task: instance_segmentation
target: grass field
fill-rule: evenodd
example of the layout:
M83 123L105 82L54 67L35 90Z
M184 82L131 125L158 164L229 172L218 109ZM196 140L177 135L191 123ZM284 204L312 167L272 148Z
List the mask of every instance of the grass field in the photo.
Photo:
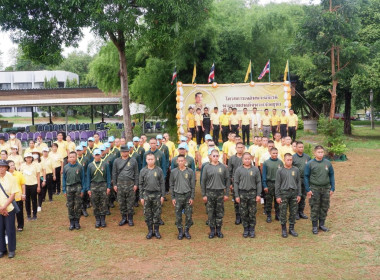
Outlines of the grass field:
M242 226L234 224L233 202L229 201L225 203L224 239L208 240L209 229L205 224L206 216L198 184L193 218L195 223L191 230L192 240L176 240L177 231L174 225L174 210L170 202L165 202L162 215L165 225L160 228L162 239L145 240L146 228L143 218L141 206L136 208L135 227L119 227L120 214L117 207L112 210L112 215L107 217L108 226L104 229L95 229L92 208L89 217L81 219L82 230L70 232L68 228L67 212L63 195L56 197L53 203L45 203L37 221L26 223L24 232L17 234L17 256L12 261L7 258L0 259L1 275L9 279L170 279L354 279L380 279L380 179L378 159L380 155L378 144L380 139L379 130L373 132L364 128L354 130L354 135L346 141L349 148L348 161L333 163L336 175L336 191L332 198L327 222L330 232L312 235L310 220L301 220L295 225L300 237L296 238L289 236L286 240L280 236L280 226L278 222L266 224L262 206L258 206L256 234L256 239L242 239ZM312 142L320 141L319 136L303 135L303 139ZM309 215L309 205L305 213Z

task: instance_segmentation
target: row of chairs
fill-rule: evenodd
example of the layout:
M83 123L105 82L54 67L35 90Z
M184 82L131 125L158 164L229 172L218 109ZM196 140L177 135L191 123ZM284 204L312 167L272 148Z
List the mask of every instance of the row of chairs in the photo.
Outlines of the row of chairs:
M66 125L64 124L39 124L35 127L38 132L46 132L51 131L49 132L58 131L65 131L66 129ZM90 128L90 124L86 123L81 123L83 124L68 124L67 126L67 130L70 131L80 131L89 130ZM96 123L95 126L96 130L105 130L105 123ZM29 133L31 128L31 126L25 126L25 131Z
M26 142L32 140L36 140L38 136L42 136L43 141L55 141L57 138L58 131L42 131L40 132L17 132L16 134L16 138L20 140L22 142ZM69 132L68 134L72 139L72 141L86 141L89 137L93 137L96 132L99 134L99 138L102 140L107 138L107 130L101 130L93 131L88 130L86 131L81 131ZM9 134L7 133L0 133L0 136L4 136L6 142L9 138Z

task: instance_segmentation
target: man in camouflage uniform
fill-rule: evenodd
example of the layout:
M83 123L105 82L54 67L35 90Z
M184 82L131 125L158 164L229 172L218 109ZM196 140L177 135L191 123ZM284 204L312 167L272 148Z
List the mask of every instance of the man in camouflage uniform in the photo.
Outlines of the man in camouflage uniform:
M195 163L194 158L187 154L185 153L188 151L188 147L187 143L180 143L178 146L178 155L181 155L185 157L185 166L191 168L195 173ZM171 170L172 170L178 167L177 160L178 156L174 156L171 163Z
M239 204L240 208L240 213L244 230L243 235L244 239L248 237L248 234L251 238L255 238L256 212L257 214L257 202L260 202L261 198L260 196L262 189L260 172L258 168L252 165L251 157L250 153L247 152L243 154L242 160L243 166L238 167L235 172L234 177L234 183L235 201Z
M139 146L140 139L138 137L134 137L133 140L133 145L131 149L130 150L130 156L136 160L138 164L138 171L140 172L142 168L144 154L145 152L144 148ZM140 205L138 203L140 194L139 193L139 189L138 187L135 193L135 202L134 206L137 207Z
M242 158L245 147L242 142L240 142L236 144L236 154L231 156L228 161L228 168L230 179L231 184L230 187L234 201L234 206L236 218L235 221L235 225L237 225L241 224L241 217L239 209L239 203L237 203L235 199L234 184L234 174L237 168L241 166L242 164Z
M204 166L202 174L201 183L201 188L203 200L206 204L210 229L209 239L214 238L216 234L219 238L223 238L223 235L221 231L224 213L224 201L228 200L230 181L227 167L219 162L219 153L215 148L211 153L212 160L210 164Z
M84 155L84 147L80 145L76 147L77 157L77 161L80 166L81 164L84 170L84 174L87 174L87 167L89 163L89 159L88 157ZM82 212L83 216L88 217L87 208L89 202L89 198L87 192L84 192L82 198ZM87 146L87 144L85 141L84 144L85 142Z
M134 226L133 219L134 211L135 193L138 187L138 165L137 161L129 156L129 152L133 145L132 143L129 143L129 146L121 146L120 153L121 151L121 158L117 158L113 163L112 176L112 180L114 184L114 191L118 194L117 196L122 217L122 219L119 224L119 226L122 226L128 222L129 226Z
M304 172L304 179L305 187L311 210L312 230L313 234L318 234L318 220L319 222L319 229L325 232L330 231L325 225L325 221L330 204L330 198L333 194L335 190L335 183L334 170L330 161L324 159L324 148L319 145L315 147L314 152L315 158L307 163Z
M89 196L91 197L94 213L96 219L95 228L106 227L105 217L107 210L107 195L109 195L111 187L111 178L109 166L107 163L101 160L101 151L98 149L94 149L94 161L89 164L87 168L86 184Z
M277 170L276 176L275 187L275 192L276 200L279 205L280 213L280 221L282 228L282 237L288 237L286 224L287 220L287 211L289 207L289 232L292 236L296 237L299 235L295 232L294 227L296 218L296 214L298 210L298 204L301 199L301 186L300 173L297 167L292 166L293 157L289 152L284 155L285 166Z
M162 237L159 232L159 228L161 217L161 209L165 194L165 178L163 172L161 168L156 166L155 163L156 162L155 155L151 153L145 156L147 166L142 169L139 176L139 184L141 203L144 208L144 213L145 219L148 229L148 233L146 236L147 239L151 239L153 235L153 225L154 227L154 234L158 240Z
M81 228L79 222L81 214L82 206L82 197L85 190L85 175L83 166L77 163L77 156L76 152L70 152L68 159L68 164L65 165L63 170L62 185L62 190L67 200L68 213L70 222L69 230L73 230L74 228L78 230Z
M189 230L192 224L192 207L195 195L195 172L190 168L185 166L186 161L184 155L179 155L177 158L178 167L172 170L170 176L170 189L172 198L172 202L175 208L176 224L178 231L178 239L182 240L184 234L187 239L191 239L191 234L190 236ZM185 231L183 231L182 218L182 212L183 210L186 217L185 226Z

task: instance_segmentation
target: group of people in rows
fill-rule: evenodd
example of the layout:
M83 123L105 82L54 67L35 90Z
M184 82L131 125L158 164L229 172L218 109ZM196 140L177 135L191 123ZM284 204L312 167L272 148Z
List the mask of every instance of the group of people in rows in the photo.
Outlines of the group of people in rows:
M68 135L64 141L64 133L58 133L57 141L53 143L51 149L40 139L29 142L29 146L23 154L20 146L0 138L1 159L0 164L0 181L3 191L0 190L0 258L6 253L5 230L8 237L8 257L14 257L16 247L15 230L15 222L17 218L17 230L22 231L24 226L23 207L24 200L28 220L35 221L48 193L49 202L53 200L53 195L62 193L66 196L70 230L80 229L80 219L82 215L88 217L87 208L92 206L95 219L95 228L106 227L106 218L117 199L120 208L121 218L119 225L134 225L133 217L139 201L143 205L145 220L148 230L146 238L162 238L159 229L164 223L161 217L161 207L170 191L178 232L178 239L191 238L190 229L193 224L192 218L196 181L196 171L200 171L200 184L202 197L208 217L206 224L210 227L209 238L223 237L222 229L224 213L224 203L232 193L236 217L235 224L243 224L243 237L255 237L257 203L263 203L268 224L272 222L272 209L274 204L275 219L281 221L281 236L298 236L294 228L295 220L308 218L304 213L306 196L310 199L312 227L312 233L317 234L318 230L329 231L325 224L330 198L335 189L334 171L330 162L324 158L324 150L322 146L315 146L313 159L305 153L303 142L293 142L290 136L281 137L281 125L272 131L273 139L263 135L265 124L258 129L252 129L254 140L253 145L243 143L239 135L240 126L227 131L227 138L219 151L216 135L205 134L203 142L199 146L193 139L193 132L190 126L186 134L180 137L178 147L171 141L168 133L148 139L145 134L134 138L132 142L110 136L107 142L102 143L97 134L76 146ZM21 211L15 213L14 199ZM186 219L183 224L183 213Z

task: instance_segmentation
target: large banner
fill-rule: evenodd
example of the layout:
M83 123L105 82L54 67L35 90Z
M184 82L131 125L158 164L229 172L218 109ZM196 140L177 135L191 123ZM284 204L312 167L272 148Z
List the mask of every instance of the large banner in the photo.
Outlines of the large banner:
M290 85L288 82L282 83L256 83L232 84L204 84L200 85L194 84L183 84L179 82L177 85L177 107L178 111L177 118L177 122L179 129L178 134L183 134L186 129L186 122L185 118L189 107L197 108L201 108L202 112L205 107L209 107L209 113L213 112L213 107L218 107L220 114L224 108L237 108L238 113L242 113L243 108L247 108L249 113L252 113L252 109L256 107L259 113L263 114L264 109L271 109L275 108L279 111L285 109L287 114L290 107Z

